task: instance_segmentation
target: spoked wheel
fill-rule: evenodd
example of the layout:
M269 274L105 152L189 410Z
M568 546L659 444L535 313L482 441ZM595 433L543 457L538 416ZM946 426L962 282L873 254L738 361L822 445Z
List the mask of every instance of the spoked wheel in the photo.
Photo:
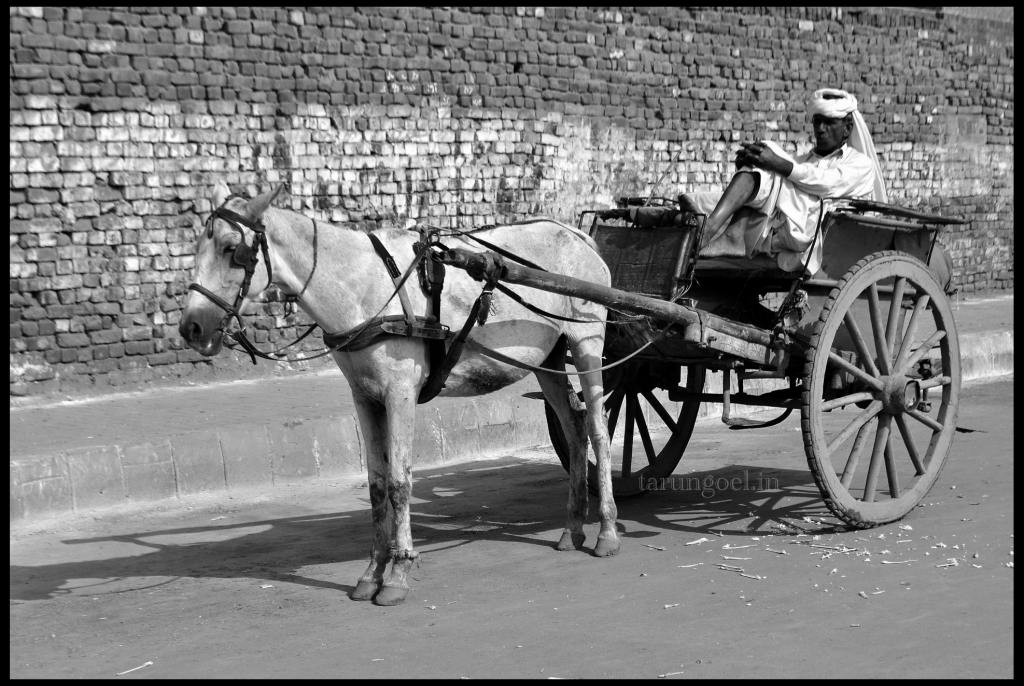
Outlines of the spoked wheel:
M850 525L868 527L899 520L916 506L934 484L947 457L956 428L961 378L958 338L949 299L925 265L918 260L890 250L867 256L852 267L828 296L813 330L805 364L801 427L809 466L830 511Z
M682 367L650 361L627 362L607 371L604 376L605 408L611 443L613 489L616 497L640 494L650 486L650 480L670 476L678 464L690 439L700 406L700 400L684 400L675 413L671 408L678 403L668 401L660 387L673 384L681 372L683 378L680 384L693 394L702 392L705 379L705 368L701 366ZM545 403L549 435L556 453L565 469L569 470L569 449L558 418L549 404ZM593 451L589 449L588 487L596 493L597 471ZM577 408L583 408L581 394L576 395Z

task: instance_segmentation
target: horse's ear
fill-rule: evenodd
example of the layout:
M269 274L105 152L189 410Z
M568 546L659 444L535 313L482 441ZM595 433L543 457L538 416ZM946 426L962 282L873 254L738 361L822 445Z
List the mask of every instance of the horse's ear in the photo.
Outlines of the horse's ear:
M251 200L248 205L247 212L250 218L254 220L259 219L266 210L276 198L283 188L283 184Z
M218 180L213 190L213 198L212 196L213 207L221 207L230 195L230 190L223 181Z

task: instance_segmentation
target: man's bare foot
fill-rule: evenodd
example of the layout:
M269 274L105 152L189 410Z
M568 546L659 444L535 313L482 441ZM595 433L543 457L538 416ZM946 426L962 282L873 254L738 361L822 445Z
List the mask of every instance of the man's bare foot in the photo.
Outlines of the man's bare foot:
M686 194L680 194L677 199L681 210L684 212L699 214L699 212L693 203Z

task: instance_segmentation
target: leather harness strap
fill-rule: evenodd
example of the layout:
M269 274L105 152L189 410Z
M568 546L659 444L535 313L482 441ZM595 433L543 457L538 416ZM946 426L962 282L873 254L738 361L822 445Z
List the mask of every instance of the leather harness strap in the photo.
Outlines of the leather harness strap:
M415 324L410 301L404 287L404 279L393 258L386 248L377 236L371 233L368 235L375 251L383 262L396 288L397 295L400 301L404 315L409 328L412 329Z

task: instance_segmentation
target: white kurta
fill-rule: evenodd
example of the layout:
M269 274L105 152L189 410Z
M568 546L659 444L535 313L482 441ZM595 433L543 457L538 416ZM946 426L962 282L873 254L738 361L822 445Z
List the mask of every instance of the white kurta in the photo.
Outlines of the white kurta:
M847 144L827 156L822 156L810 151L794 159L775 144L768 142L769 146L779 155L793 162L793 169L787 178L765 170L748 167L739 170L755 172L760 176L760 185L757 193L744 209L734 215L726 232L734 242L740 235L748 258L761 253L776 256L778 267L787 271L799 271L806 261L807 271L812 274L819 269L821 261L821 242L813 242L822 198L841 197L872 198L875 194L876 165L870 158ZM688 195L700 211L710 214L722 194L699 192Z

